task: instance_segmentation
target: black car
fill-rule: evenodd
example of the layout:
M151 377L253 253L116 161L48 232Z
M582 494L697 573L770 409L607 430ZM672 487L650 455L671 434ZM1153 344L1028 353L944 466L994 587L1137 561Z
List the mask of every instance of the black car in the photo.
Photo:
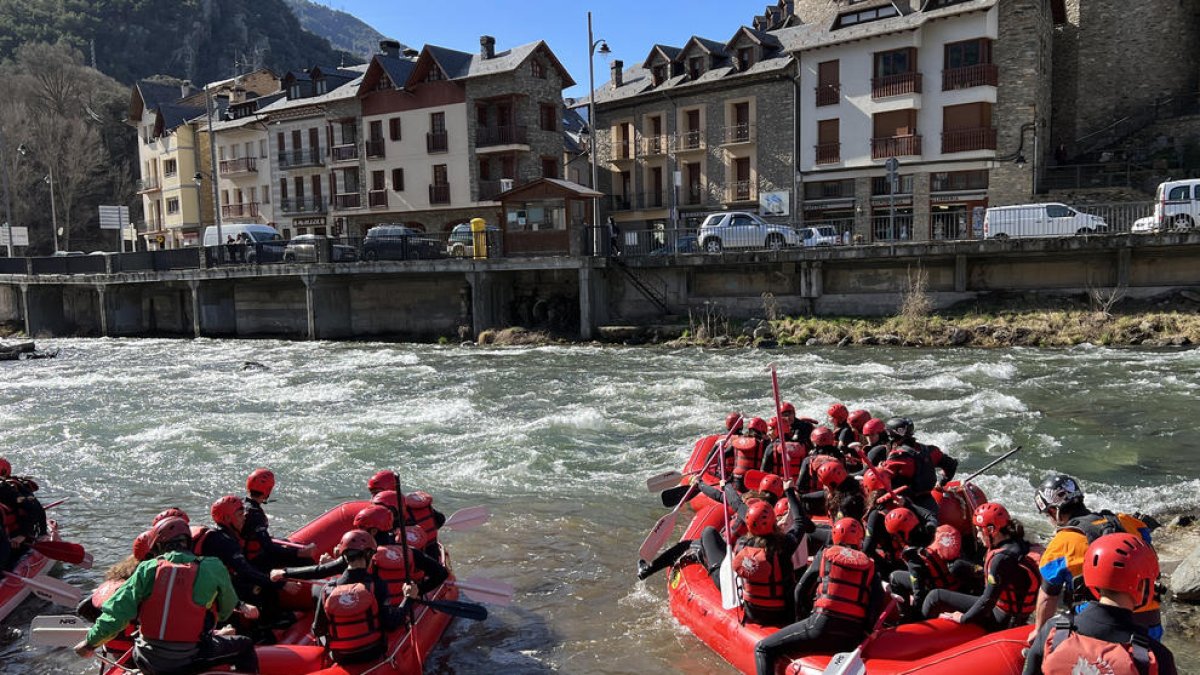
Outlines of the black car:
M424 237L422 233L410 227L399 225L379 225L368 230L362 245L362 259L366 261L387 260L425 259L439 257L442 252L442 244L434 239Z

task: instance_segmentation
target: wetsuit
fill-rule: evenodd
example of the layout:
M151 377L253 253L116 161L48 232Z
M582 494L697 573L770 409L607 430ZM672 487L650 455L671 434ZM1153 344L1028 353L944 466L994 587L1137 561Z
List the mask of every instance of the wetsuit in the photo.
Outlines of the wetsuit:
M214 557L223 562L231 577L233 585L239 597L243 601L256 606L262 611L262 623L269 623L279 615L279 591L283 588L283 583L272 582L268 574L252 565L246 558L241 544L231 532L222 527L218 529L203 527L193 528L193 551L197 556Z
M311 559L299 555L299 549L285 546L274 542L270 533L268 518L259 502L248 497L244 500L245 522L241 532L241 538L244 543L245 556L250 563L261 570L268 571L272 569L292 565L298 565Z
M37 483L28 477L8 477L0 479L0 512L4 522L0 526L0 569L11 569L39 536L47 532L47 525L45 511L40 502L33 494L39 489ZM18 545L13 545L11 538L23 537L23 541Z
M976 596L943 589L932 590L925 599L922 612L926 618L932 618L947 610L962 612L961 623L974 623L992 631L1024 625L1033 611L1040 579L1035 566L1027 557L1030 545L1022 540L1007 540L989 552L986 567L987 582L982 595Z
M1074 628L1080 634L1109 642L1128 643L1134 635L1149 641L1148 650L1152 652L1156 661L1159 675L1178 675L1172 653L1158 641L1150 637L1145 627L1139 624L1130 610L1098 603L1092 603L1074 618ZM1048 621L1040 630L1028 651L1022 675L1041 675L1047 639L1051 631L1055 630L1056 621Z
M941 589L969 594L983 591L978 586L982 568L962 558L946 561L935 552L924 548L908 547L901 553L908 569L892 571L889 581L891 592L909 601L907 615L909 620L917 621L923 619L921 608L924 600L931 591Z
M448 570L439 562L418 549L410 549L413 559L413 567L424 573L424 577L417 583L418 591L422 594L429 593L441 585L448 577ZM314 565L291 568L285 568L283 572L285 578L306 580L327 578L331 576L344 573L348 568L348 562L344 556L340 556L332 560ZM384 592L386 595L386 583Z

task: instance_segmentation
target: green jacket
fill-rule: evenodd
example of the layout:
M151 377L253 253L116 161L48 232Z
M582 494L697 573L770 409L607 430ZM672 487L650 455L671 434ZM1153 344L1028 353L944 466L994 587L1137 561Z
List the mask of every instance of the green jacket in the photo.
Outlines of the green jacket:
M87 644L94 647L99 646L121 633L130 622L136 619L141 604L151 596L159 558L154 558L141 563L130 577L102 606L101 615L90 629L86 638ZM193 588L193 599L199 606L210 607L215 604L218 621L227 619L239 602L228 572L223 563L218 558L198 557L189 552L173 551L159 557L177 564L184 564L199 560L200 565Z

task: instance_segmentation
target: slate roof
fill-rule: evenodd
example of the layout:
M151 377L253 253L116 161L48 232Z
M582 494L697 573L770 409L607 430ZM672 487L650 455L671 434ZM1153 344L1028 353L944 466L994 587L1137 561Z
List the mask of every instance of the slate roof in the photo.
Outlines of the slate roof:
M887 18L847 27L832 29L836 16L827 23L801 25L772 32L782 43L784 50L795 51L819 48L899 32L915 30L930 21L956 15L989 9L997 4L999 0L968 0L962 3L934 10L914 11L906 15ZM855 11L861 8L855 4Z
M393 57L381 55L376 55L374 59L382 68L394 85L401 86L408 78L415 66L415 60L406 58Z
M540 40L503 51L498 52L491 58L484 59L481 54L464 52L433 45L426 45L424 49L439 66L450 80L470 78L503 73L515 70L533 53L543 47L551 59L553 65L560 70L563 80L564 86L571 86L575 84L570 75L553 54L544 41Z
M172 131L178 127L199 116L207 114L205 108L166 103L160 105L157 110L158 118L156 122L156 131L161 135Z
M355 97L360 83L368 65L364 64L359 66L352 66L347 69L356 73L355 78L329 91L325 94L292 100L282 99L258 110L259 114L267 114L324 104Z

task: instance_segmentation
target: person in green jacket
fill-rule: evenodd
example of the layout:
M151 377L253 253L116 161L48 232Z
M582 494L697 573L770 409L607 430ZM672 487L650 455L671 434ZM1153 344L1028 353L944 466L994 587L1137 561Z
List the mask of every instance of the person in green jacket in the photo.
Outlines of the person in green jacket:
M130 622L136 620L139 628L132 655L136 666L146 675L190 675L208 670L216 664L232 664L238 672L258 672L257 659L251 637L234 635L231 628L213 631L215 624L226 620L236 608L249 620L257 619L258 609L249 605L240 605L228 572L219 559L195 556L190 552L191 540L188 524L182 518L170 517L159 522L152 530L150 559L140 564L129 578L102 606L100 615L83 641L74 648L79 657L89 658L99 646L121 633Z

